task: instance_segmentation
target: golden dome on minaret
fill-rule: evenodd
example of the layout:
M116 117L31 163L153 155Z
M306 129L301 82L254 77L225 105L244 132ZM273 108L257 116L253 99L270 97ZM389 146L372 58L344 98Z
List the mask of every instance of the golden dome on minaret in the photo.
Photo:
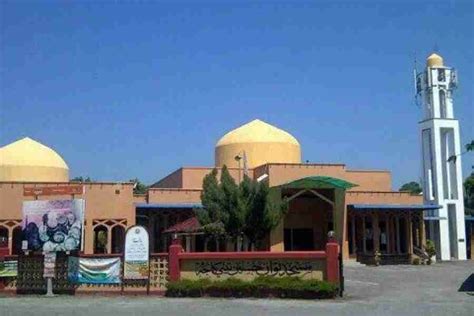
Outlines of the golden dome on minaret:
M296 138L287 132L260 120L256 119L229 132L222 137L217 143L215 150L215 166L220 167L226 165L229 167L238 167L238 163L234 158L245 153L248 168L253 168L266 163L301 163L301 150L300 145Z
M432 53L427 59L427 66L430 67L442 67L444 66L443 59L441 56L435 53Z
M69 181L69 169L66 163L61 156L52 149L30 138L27 137L0 148L0 181L35 182L65 182Z

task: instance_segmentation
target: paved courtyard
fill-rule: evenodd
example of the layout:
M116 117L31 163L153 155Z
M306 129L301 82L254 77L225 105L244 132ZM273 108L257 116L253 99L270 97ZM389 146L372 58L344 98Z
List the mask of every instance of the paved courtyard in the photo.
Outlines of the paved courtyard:
M79 296L75 297L61 296L50 298L34 296L0 297L0 316L17 315L91 315L108 316L131 315L187 315L200 316L221 315L225 316L246 315L364 315L474 315L474 296L460 290L472 288L474 284L474 261L441 263L431 266L397 266L367 267L356 264L348 263L345 268L346 280L346 297L332 301L321 301L234 299L229 300L217 299L174 299L154 297L96 297Z

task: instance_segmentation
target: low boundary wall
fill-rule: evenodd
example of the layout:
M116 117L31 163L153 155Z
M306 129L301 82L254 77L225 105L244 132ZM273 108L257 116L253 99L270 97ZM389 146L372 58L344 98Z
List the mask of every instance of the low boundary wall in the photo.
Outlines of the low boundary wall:
M212 252L186 253L177 239L173 241L168 253L154 253L150 255L150 275L148 280L121 280L121 284L75 284L68 281L68 256L63 253L58 254L53 281L53 292L59 294L87 294L91 293L127 295L142 294L156 294L160 295L165 292L167 282L183 279L197 279L202 278L217 279L231 277L249 280L259 276L281 277L286 276L298 276L305 279L313 279L324 280L335 284L339 283L340 275L338 255L340 246L335 242L328 242L325 251L264 252ZM0 293L23 294L46 294L46 281L43 277L43 255L39 254L17 256L0 256L0 261L17 262L18 275L14 277L0 277ZM121 266L123 272L123 254L105 254L85 255L81 254L80 258L120 258Z
M259 276L271 276L275 277L290 276L298 276L302 278L307 278L323 280L337 284L339 283L339 245L334 242L326 243L326 251L264 252L235 252L189 253L183 252L182 246L177 242L173 242L169 251L169 275L170 281L176 281L181 279L192 279L207 278L214 279L231 277L249 280Z

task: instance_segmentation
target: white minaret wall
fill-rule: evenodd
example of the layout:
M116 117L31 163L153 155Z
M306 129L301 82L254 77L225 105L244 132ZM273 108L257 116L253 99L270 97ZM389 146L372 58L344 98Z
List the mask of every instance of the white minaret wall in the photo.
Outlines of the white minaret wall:
M425 204L436 204L441 206L440 210L427 212L425 218L437 219L428 221L428 234L435 242L439 259L444 260L457 259L466 260L466 244L462 178L461 149L459 127L459 123L454 117L452 94L457 84L456 72L453 68L445 67L440 56L434 54L429 57L426 69L416 76L417 94L422 96L424 119L419 123L420 129L422 149L422 167L423 171L422 180L424 199ZM456 161L447 162L451 155L456 155Z

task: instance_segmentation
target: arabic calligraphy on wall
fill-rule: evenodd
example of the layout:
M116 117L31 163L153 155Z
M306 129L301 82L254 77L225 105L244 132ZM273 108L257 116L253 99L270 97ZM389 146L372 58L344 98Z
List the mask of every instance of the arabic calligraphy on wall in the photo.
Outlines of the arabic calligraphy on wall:
M219 276L223 275L230 276L248 275L263 276L303 276L318 269L312 261L278 260L228 260L216 261L206 260L204 261L196 261L194 265L196 276Z

